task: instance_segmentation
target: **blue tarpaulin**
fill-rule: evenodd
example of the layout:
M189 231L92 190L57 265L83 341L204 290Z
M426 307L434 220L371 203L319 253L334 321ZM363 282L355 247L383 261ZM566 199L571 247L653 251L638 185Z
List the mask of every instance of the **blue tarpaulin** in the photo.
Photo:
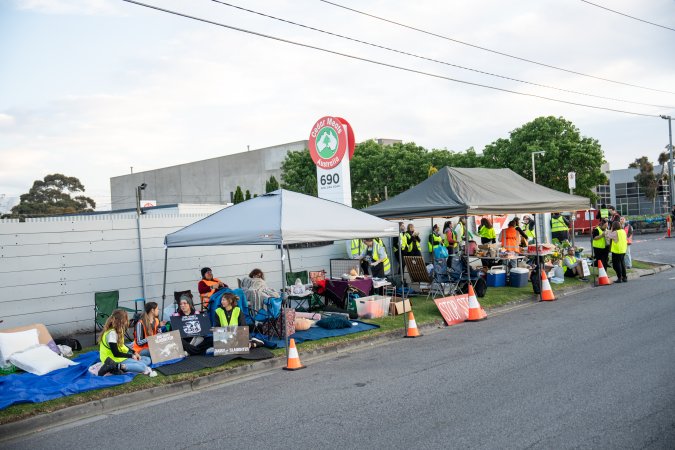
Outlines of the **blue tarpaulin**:
M99 361L99 351L93 351L80 355L72 360L78 364L54 371L41 376L25 373L18 373L0 377L0 410L14 404L25 403L37 403L92 390L114 386L126 383L132 380L135 374L129 373L122 375L112 375L100 377L87 372L89 367Z
M371 330L379 327L378 325L365 323L360 321L351 321L355 325L349 328L333 329L326 329L316 326L311 327L307 330L296 332L289 337L294 339L296 344L301 342L345 335ZM272 338L263 335L259 333L253 333L254 336L264 341L266 345L275 348L281 348L285 347L285 343L284 339Z

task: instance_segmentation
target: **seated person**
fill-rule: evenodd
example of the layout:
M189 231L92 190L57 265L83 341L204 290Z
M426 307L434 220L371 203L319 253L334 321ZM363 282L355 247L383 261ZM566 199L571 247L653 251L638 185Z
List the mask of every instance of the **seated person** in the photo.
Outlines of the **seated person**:
M390 274L390 263L386 251L386 249L382 242L379 238L367 238L363 240L365 248L361 256L362 258L369 263L369 269L371 277L384 278L386 274Z
M583 269L582 265L581 260L576 258L574 249L575 248L571 247L568 249L568 253L565 257L563 261L564 277L574 278L578 276L580 281L588 281L588 279L583 276Z
M225 283L218 279L213 277L212 269L208 267L201 268L202 279L198 282L198 289L200 296L202 311L205 311L208 307L210 296L217 290L221 288L225 288L229 287Z
M242 288L245 292L246 296L249 300L249 305L253 304L256 309L260 309L265 299L272 297L277 298L281 296L279 292L269 287L265 281L264 274L260 269L256 268L249 273L249 275L242 280Z
M149 357L143 356L136 352L131 352L128 347L124 344L124 333L129 325L128 315L124 310L116 309L112 313L108 318L103 328L99 344L100 359L103 364L99 370L98 375L101 376L111 373L129 372L142 373L151 377L157 376L157 373L150 368L151 361Z
M159 308L157 302L147 302L143 312L134 329L134 338L133 347L134 351L142 356L150 357L150 354L148 346L148 337L166 331L165 325L167 321L161 322L159 320Z
M216 310L214 327L241 326L247 326L243 313L238 305L239 297L232 293L225 293L221 298L221 304ZM249 347L252 348L263 346L263 341L256 338L251 338L249 342Z
M182 338L183 348L190 355L196 355L205 354L209 348L212 348L213 342L213 338L209 336L204 337L200 336L189 338ZM173 316L182 316L195 315L196 313L195 309L187 295L180 296L178 311Z

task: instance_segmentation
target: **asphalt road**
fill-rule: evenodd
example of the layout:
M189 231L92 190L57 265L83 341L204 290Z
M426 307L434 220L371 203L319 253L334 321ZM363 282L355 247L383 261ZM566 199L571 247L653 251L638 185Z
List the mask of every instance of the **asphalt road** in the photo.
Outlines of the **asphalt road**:
M622 284L600 287L545 303L529 304L495 315L480 323L467 323L431 332L418 339L397 339L389 344L347 353L332 359L304 361L310 367L296 372L274 371L177 398L118 411L1 444L5 448L45 449L64 448L152 448L171 449L194 448L385 448L408 449L443 448L608 448L675 448L675 269Z
M671 238L665 238L663 233L656 234L634 235L634 242L631 247L631 254L633 258L654 262L668 263L675 266L675 237Z

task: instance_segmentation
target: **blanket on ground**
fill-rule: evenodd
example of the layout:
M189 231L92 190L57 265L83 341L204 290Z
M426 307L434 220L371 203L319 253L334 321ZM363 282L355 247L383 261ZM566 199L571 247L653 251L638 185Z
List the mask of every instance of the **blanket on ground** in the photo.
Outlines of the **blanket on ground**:
M37 403L92 390L114 386L126 383L132 380L135 374L130 373L122 375L99 377L88 372L88 367L99 361L99 351L93 351L80 355L72 360L78 364L51 372L41 376L25 373L19 373L0 377L0 410L14 404L25 403Z
M262 348L254 348L247 354L238 355L216 356L197 355L186 358L174 364L160 366L155 369L164 375L173 375L183 373L192 372L203 369L217 367L230 361L239 358L247 360L258 360L269 359L274 356L268 349Z
M294 339L296 344L301 342L345 335L371 330L379 327L378 325L365 323L360 321L351 321L355 325L350 328L334 329L326 329L316 326L311 327L307 330L296 332L289 337ZM254 336L264 341L266 347L273 348L285 348L285 343L284 339L265 336L259 333L253 333Z

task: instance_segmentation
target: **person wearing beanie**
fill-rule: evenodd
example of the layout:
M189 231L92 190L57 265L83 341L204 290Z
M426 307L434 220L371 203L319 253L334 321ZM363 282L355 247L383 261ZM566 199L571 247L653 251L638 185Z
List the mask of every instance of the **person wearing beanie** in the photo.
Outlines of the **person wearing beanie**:
M217 290L221 288L225 288L229 287L225 283L218 279L213 277L212 269L208 267L201 268L202 279L198 282L198 289L200 296L202 311L206 311L208 307L211 295Z

